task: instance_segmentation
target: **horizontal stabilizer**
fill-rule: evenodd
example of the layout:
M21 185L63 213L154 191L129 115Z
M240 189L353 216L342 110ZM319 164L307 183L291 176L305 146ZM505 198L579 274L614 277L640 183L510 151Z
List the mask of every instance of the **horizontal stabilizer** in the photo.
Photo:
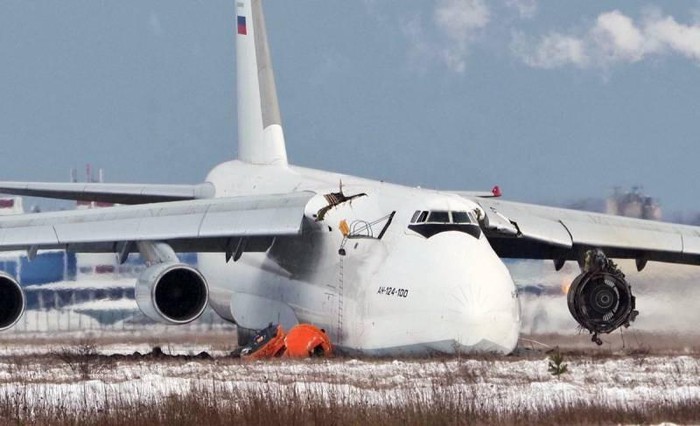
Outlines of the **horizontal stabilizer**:
M160 185L126 184L80 183L53 183L31 182L0 182L0 193L7 194L47 198L120 204L128 205L212 198L215 192L213 185L207 183L195 185Z

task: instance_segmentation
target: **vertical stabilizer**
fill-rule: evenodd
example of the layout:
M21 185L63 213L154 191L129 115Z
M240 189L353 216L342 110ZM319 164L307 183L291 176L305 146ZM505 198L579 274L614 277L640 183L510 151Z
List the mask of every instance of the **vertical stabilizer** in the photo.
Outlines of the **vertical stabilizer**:
M238 120L238 159L247 163L270 165L287 165L287 157L274 76L270 55L262 7L262 0L236 0L237 76Z

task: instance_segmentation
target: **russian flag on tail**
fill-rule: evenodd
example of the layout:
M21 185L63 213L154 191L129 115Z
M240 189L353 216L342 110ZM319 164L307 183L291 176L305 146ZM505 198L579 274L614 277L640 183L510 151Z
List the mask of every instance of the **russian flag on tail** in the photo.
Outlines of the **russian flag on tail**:
M237 19L237 33L241 35L247 35L247 28L246 17L244 16L238 16Z

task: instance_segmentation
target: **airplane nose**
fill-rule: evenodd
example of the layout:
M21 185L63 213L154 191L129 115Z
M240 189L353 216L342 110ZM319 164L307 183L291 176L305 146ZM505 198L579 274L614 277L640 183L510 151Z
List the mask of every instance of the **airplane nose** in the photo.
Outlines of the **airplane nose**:
M457 337L457 342L462 346L478 351L511 353L518 341L520 327L520 308L514 283L509 273L497 257L498 264L491 258L484 258L468 272L462 285L455 291L455 295L463 309L461 314L463 327Z
M475 351L509 353L513 351L517 344L521 325L520 314L520 307L515 285L508 270L485 240L478 240L468 236L445 234L443 243L455 248L450 257L451 275L457 278L447 289L447 304L453 312L453 333L456 346L463 351Z

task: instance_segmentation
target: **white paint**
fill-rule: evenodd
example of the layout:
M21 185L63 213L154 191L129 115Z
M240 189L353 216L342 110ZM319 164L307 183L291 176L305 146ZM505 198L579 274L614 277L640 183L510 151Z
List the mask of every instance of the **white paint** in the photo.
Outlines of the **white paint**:
M519 302L513 279L483 234L446 230L426 237L408 227L415 211L431 210L472 212L482 208L473 201L450 193L411 188L328 172L287 166L283 130L266 108L276 103L270 65L256 56L267 49L254 43L265 39L262 25L257 29L251 12L260 0L240 0L237 13L247 17L247 35L238 35L239 160L219 164L206 178L217 200L199 200L101 210L97 213L76 212L33 215L31 219L3 219L3 224L33 222L41 232L19 226L0 230L0 241L21 246L46 240L61 244L61 234L72 235L75 241L91 242L107 228L108 241L133 241L263 235L275 240L265 253L244 253L238 261L226 263L226 254L218 252L199 255L199 265L210 289L210 305L224 318L234 322L238 316L249 326L294 319L324 327L335 344L347 350L379 354L479 351L512 352L517 342L521 322ZM594 246L607 241L611 247L659 247L662 252L680 253L685 236L691 237L692 247L697 248L698 228L673 226L505 203L497 205L506 213L526 211L527 215L518 217L527 236L566 248L578 240ZM327 204L323 195L339 192L341 183L345 195L366 194L332 208L318 221L319 210ZM353 228L375 223L366 236L345 239L339 230L339 222L346 221ZM469 15L459 15L453 26L458 29L471 22ZM618 38L627 51L636 45L635 37ZM154 282L157 270L139 280L145 284ZM551 226L568 225L569 232ZM394 214L390 226L385 218ZM384 230L382 240L376 238Z

